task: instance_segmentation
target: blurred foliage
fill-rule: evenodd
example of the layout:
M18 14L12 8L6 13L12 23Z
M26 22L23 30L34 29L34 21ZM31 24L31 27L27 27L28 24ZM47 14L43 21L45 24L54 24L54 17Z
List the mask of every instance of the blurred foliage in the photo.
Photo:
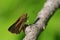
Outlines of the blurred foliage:
M29 24L32 24L34 21L38 12L41 10L46 0L0 0L0 40L22 40L23 39L25 34L24 33L23 31L19 34L18 35L10 33L8 30L9 27L20 17L23 13L27 13L28 14L28 18ZM60 40L60 31L59 33L60 29L60 18L59 20L60 16L60 9L57 9L53 16L52 17L49 21L45 31L42 32L40 36L39 34L38 40Z

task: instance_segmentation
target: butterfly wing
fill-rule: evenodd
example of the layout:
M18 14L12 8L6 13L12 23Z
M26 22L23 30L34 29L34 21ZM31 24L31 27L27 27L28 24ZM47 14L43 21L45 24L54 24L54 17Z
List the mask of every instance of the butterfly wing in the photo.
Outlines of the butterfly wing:
M25 22L27 18L27 14L23 14L12 26L10 26L8 30L13 33L19 34L23 28L24 22Z

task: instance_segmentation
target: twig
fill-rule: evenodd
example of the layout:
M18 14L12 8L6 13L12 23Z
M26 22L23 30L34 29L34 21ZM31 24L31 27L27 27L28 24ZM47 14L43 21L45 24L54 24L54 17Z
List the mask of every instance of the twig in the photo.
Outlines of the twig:
M38 37L39 32L41 32L42 28L44 31L45 27L45 26L47 22L51 15L53 15L53 13L56 9L56 7L57 9L60 4L60 0L47 0L45 4L44 5L44 6L40 12L39 10L39 12L36 19L37 21L33 24L27 27L25 31L26 36L25 37L23 40L37 40L37 35Z

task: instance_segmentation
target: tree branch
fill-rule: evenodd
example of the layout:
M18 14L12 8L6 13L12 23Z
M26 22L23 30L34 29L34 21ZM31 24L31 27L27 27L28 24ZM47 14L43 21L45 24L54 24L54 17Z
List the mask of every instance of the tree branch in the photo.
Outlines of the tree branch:
M51 15L52 17L53 13L56 9L56 7L57 9L60 4L60 0L47 0L43 7L41 11L39 11L39 12L36 19L38 21L35 21L35 23L29 26L25 29L25 33L26 35L24 39L22 40L37 40L37 35L38 37L39 32L41 32L42 28L44 31L45 27L45 26L47 22Z

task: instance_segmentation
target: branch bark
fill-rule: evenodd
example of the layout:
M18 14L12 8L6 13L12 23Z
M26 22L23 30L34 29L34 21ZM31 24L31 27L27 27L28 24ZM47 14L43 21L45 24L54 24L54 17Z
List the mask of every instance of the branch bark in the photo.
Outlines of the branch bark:
M29 26L25 29L25 33L26 35L24 39L22 40L37 40L37 35L38 37L39 32L41 32L42 28L44 31L45 27L45 26L48 20L53 14L53 13L56 9L57 8L58 8L60 4L60 0L47 0L44 5L41 11L39 11L37 16L36 21L35 23Z

